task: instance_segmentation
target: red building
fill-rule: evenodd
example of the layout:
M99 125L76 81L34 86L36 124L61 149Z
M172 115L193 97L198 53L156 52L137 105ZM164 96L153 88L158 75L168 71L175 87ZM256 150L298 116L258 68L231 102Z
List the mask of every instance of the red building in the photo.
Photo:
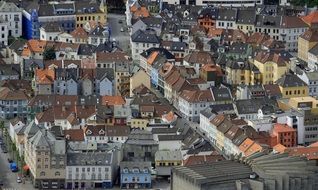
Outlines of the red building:
M295 147L297 144L297 130L288 126L289 125L283 124L274 124L274 126L272 130L272 135L276 136L277 140L277 143L279 143L285 146L286 147Z

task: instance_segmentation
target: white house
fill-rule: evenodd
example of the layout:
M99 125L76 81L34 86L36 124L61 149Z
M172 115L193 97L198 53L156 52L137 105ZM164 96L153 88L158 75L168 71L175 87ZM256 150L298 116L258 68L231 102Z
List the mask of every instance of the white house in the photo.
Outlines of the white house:
M11 120L9 124L9 134L12 141L13 142L15 143L16 141L15 137L16 133L16 131L26 125L25 124L25 123L21 121L23 120L20 120L19 118L15 118Z
M3 45L7 46L8 44L8 23L3 20L0 20L0 43Z
M57 41L62 42L71 43L75 43L75 38L70 34L66 32L63 32L59 34L57 38Z
M60 23L54 22L49 22L40 28L40 40L49 41L57 41L59 36L63 31L59 24Z
M18 8L15 3L12 2L0 1L0 18L6 22L8 23L8 36L19 37L22 35L22 9Z
M127 126L110 126L100 125L92 126L94 125L89 125L85 127L84 134L85 141L90 142L95 142L101 144L106 144L110 142L115 142L124 143L128 138L128 136L130 132L130 128Z
M304 81L308 86L309 90L309 95L315 97L317 97L318 95L318 70L312 70L314 71L306 72L302 72L302 74L298 74L298 77Z
M160 43L160 40L158 36L152 31L146 31L138 30L133 34L131 35L130 44L131 44L132 56L133 60L139 61L140 59L140 54L147 50L148 49L154 47L159 47Z

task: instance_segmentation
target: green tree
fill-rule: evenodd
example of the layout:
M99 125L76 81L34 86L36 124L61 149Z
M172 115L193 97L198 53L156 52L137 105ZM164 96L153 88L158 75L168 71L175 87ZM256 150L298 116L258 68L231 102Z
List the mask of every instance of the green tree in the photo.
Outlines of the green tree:
M52 60L56 59L56 56L55 51L53 47L46 49L45 50L43 54L43 59L46 60Z
M306 6L311 7L318 6L318 0L292 0L291 3L293 5L299 6L303 6L308 5Z
M0 121L0 125L1 135L3 139L3 135L5 134L3 134L5 129L4 122L5 121Z

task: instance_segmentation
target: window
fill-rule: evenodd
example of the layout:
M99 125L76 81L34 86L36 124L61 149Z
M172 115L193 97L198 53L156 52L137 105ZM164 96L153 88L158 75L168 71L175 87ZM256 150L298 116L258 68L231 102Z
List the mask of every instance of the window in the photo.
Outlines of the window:
M45 176L45 172L42 171L40 174L40 176Z
M60 176L60 172L55 172L55 176Z

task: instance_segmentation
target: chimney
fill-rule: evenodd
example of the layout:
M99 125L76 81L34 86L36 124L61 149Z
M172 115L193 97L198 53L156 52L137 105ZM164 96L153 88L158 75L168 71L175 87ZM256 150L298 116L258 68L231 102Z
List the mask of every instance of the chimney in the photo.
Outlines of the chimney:
M62 68L64 68L64 59L60 60L62 61Z
M65 112L66 110L66 108L64 104L62 107L62 111Z

